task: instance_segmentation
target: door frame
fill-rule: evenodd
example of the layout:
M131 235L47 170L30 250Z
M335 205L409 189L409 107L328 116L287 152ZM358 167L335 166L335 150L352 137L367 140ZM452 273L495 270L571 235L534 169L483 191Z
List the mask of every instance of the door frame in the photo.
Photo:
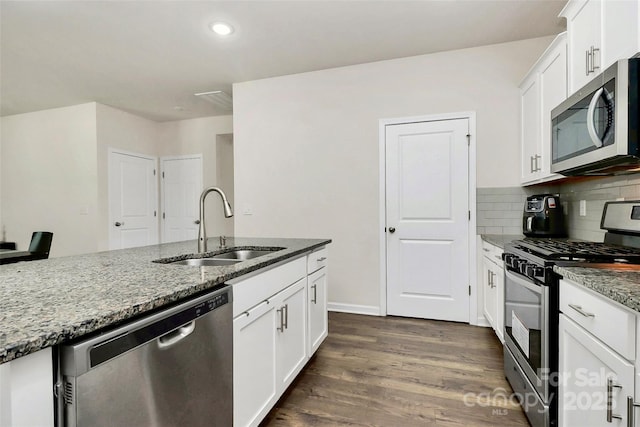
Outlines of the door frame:
M109 250L113 250L111 235L111 225L114 221L111 210L111 198L112 192L111 183L112 159L112 154L119 154L151 160L154 162L154 170L155 176L153 194L155 200L154 202L156 215L155 216L155 223L154 244L160 244L160 228L159 215L157 215L159 205L158 182L158 157L150 155L128 151L112 147L108 147L107 164L107 206L108 212L107 233Z
M158 216L160 235L160 242L165 244L165 225L164 218L161 218L165 211L166 196L165 193L165 182L163 178L165 170L164 169L164 161L171 160L198 159L200 160L201 167L200 180L200 191L204 190L204 157L202 153L194 154L168 156L161 156L159 160L159 167L160 173L158 176L160 183L160 189L159 193L160 197L159 206L159 212L162 213Z
M379 315L387 316L387 250L386 239L387 235L385 231L386 223L386 126L412 123L462 119L467 119L469 124L468 181L468 204L470 212L470 219L468 223L468 258L470 286L469 309L469 323L473 325L478 324L479 313L478 306L476 243L476 114L475 111L459 112L397 118L379 119L379 219L380 293L380 306Z

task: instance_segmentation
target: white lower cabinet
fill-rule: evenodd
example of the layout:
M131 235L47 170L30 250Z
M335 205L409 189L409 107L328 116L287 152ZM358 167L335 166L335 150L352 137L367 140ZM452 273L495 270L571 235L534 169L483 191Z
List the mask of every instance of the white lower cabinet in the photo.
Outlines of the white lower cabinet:
M627 397L634 394L634 366L564 315L560 315L560 350L559 368L561 385L559 389L559 425L584 427L609 425L627 427Z
M306 277L234 319L234 426L251 426L258 425L303 367L308 359L306 348Z
M504 342L504 270L502 264L502 249L487 242L483 241L482 244L483 255L481 260L482 270L482 278L483 300L483 313L485 317L494 330L501 342Z
M276 306L276 331L276 359L277 365L276 376L280 393L284 392L305 365L308 359L307 354L307 326L306 279L302 279L276 296L273 302Z
M309 322L308 334L309 334L308 344L309 344L308 352L310 356L317 350L320 345L328 335L328 321L327 298L327 267L324 267L308 275L308 285L307 294L309 312L308 316Z
M25 427L54 426L53 389L53 369L52 348L46 348L39 351L5 363L0 365L0 427L18 426Z
M257 426L264 418L300 372L327 335L327 268L326 248L267 271L233 283L234 293L234 427ZM266 289L270 289L271 295L266 294ZM316 270L308 275L311 268ZM316 256L321 260L316 262Z
M606 426L633 427L640 425L637 420L631 424L630 415L633 411L639 412L633 408L635 389L636 329L637 313L579 285L566 280L560 280L559 352L558 405L559 426L572 427ZM640 397L635 394L635 402Z
M266 415L278 398L276 372L277 368L276 357L276 306L266 301L234 320L234 374L233 378L234 392L234 426L256 425Z

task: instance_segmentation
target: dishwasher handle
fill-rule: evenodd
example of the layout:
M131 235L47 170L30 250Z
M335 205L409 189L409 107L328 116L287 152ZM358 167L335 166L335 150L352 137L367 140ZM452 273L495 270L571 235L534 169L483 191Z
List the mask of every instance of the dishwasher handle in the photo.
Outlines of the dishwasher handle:
M185 338L191 334L195 330L196 324L195 320L187 324L182 326L179 328L162 336L157 339L159 349L165 349L172 346Z

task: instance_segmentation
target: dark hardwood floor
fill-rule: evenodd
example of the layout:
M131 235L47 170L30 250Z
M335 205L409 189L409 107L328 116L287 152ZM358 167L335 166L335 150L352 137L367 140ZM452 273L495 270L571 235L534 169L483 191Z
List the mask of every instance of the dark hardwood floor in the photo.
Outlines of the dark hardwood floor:
M331 312L329 316L329 335L314 357L263 422L261 426L373 426L396 427L425 426L529 426L527 420L519 406L510 398L512 392L502 373L502 346L490 328L481 328L458 323L391 317L376 317Z

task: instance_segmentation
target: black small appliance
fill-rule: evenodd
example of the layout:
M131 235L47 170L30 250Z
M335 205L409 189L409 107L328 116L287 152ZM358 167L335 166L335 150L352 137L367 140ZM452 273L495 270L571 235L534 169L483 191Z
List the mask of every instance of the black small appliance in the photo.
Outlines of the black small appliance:
M548 194L542 194L540 195L534 195L527 197L524 208L523 219L523 234L528 237L566 237L566 231L563 211L561 203L558 195Z

